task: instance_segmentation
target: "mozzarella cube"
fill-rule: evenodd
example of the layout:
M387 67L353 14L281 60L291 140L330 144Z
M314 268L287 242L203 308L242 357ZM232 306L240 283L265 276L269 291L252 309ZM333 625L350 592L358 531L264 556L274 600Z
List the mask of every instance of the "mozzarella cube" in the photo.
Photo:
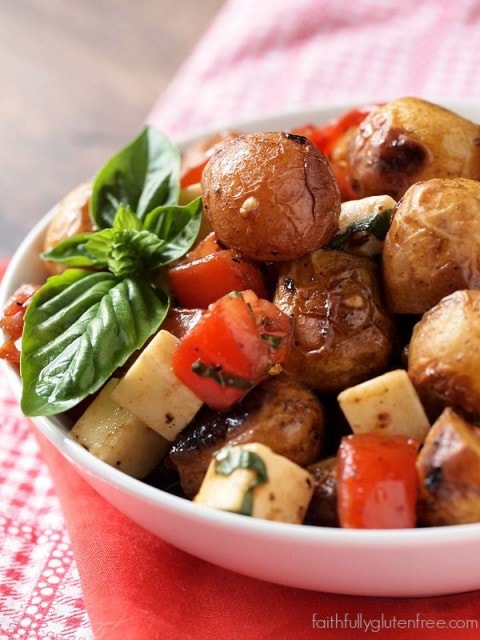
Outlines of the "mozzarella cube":
M262 519L302 524L313 493L313 478L306 470L284 457L274 453L270 448L258 443L250 443L227 448L231 451L244 451L251 452L260 458L266 470L266 481L257 484L259 472L254 468L234 468L228 475L218 472L218 461L213 458L194 502L221 510L243 513L245 504L251 500L251 516Z
M388 210L392 210L396 207L396 202L391 196L385 195L377 195L359 199L346 201L342 203L339 219L339 233L345 232L350 225L364 221L378 215ZM362 255L371 256L381 253L384 241L379 239L370 233L365 241L357 247L355 253Z
M110 465L115 467L136 478L141 479L148 475L161 461L166 454L169 447L169 442L150 429L136 417L113 401L111 395L118 384L119 379L112 379L103 388L72 428L70 435L95 456Z
M378 431L392 435L405 435L422 442L431 426L414 387L406 371L398 369L366 381L343 391L338 395L338 402L354 433L374 432Z
M131 366L112 393L112 398L121 406L135 415L150 428L169 441L173 441L177 436L193 418L202 405L202 401L176 377L171 364L173 352L179 341L174 335L162 329L154 337Z

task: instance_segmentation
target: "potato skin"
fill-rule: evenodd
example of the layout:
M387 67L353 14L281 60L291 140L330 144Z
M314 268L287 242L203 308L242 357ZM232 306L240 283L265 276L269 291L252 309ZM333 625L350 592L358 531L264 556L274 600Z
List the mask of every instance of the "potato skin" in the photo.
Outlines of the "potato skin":
M318 399L306 388L282 374L269 378L250 391L243 399L228 410L220 413L204 406L177 439L170 449L170 460L179 472L182 488L186 496L192 498L198 491L214 452L227 445L231 446L255 442L268 446L276 453L284 456L300 466L306 466L318 458L321 450L324 432L324 408Z
M243 135L226 142L210 159L203 172L202 183L204 211L221 242L230 248L235 249L249 259L261 261L282 261L294 259L328 243L337 228L341 202L338 187L328 162L321 152L306 138L283 132L271 132Z
M353 190L361 197L386 193L397 199L415 182L440 177L461 177L480 179L480 126L451 111L419 98L405 97L390 102L373 110L359 126L356 135L351 138L347 155Z
M307 467L307 471L313 476L314 491L306 514L304 523L309 525L316 526L339 527L337 508L337 495L336 456L332 456L318 461Z
M294 326L292 344L283 366L288 373L319 393L336 393L385 370L390 359L394 337L394 329L392 320L383 308L378 285L377 265L371 259L342 252L319 249L300 259L281 265L274 301L281 310L293 317Z
M447 407L432 427L417 459L417 468L419 481L418 519L420 524L424 526L450 525L480 522L480 429L467 421Z
M385 239L383 251L383 273L385 294L388 306L394 313L421 314L436 304L440 299L458 289L471 288L480 288L480 183L473 180L458 178L422 181L410 187L397 205L390 228Z
M46 251L50 250L62 242L78 234L93 231L93 227L89 212L89 203L92 191L92 184L89 182L80 185L66 195L61 201L57 210L49 224L46 233L43 250ZM50 262L46 262L45 265L50 274L57 274L62 272L67 268L60 263Z
M478 359L480 351L480 291L464 290L455 292L444 298L423 316L414 328L408 350L408 373L425 406L431 408L451 406L463 415L477 420L480 416L480 381Z

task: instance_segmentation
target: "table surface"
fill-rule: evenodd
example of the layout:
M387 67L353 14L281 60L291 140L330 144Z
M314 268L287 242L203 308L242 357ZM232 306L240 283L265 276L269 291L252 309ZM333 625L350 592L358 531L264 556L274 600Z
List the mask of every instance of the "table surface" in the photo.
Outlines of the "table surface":
M9 257L29 229L63 194L94 173L111 154L132 138L142 125L152 105L161 95L185 58L203 34L224 0L140 0L85 0L69 3L58 0L23 0L19 2L4 2L0 8L0 76L2 84L2 98L0 102L0 218L3 224L0 239L0 258Z

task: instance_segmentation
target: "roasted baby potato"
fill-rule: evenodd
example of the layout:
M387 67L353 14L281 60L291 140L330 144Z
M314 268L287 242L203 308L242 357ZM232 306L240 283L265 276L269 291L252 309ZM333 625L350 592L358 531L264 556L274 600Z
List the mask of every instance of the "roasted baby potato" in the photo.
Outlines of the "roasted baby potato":
M336 466L336 456L332 456L318 461L307 467L307 470L311 475L313 479L313 494L305 518L305 524L316 526L320 526L339 527L337 508L337 489Z
M242 135L225 143L210 159L203 172L202 183L204 211L219 239L226 246L238 251L249 259L264 261L279 261L292 260L328 243L337 227L341 201L337 184L326 158L307 138L284 132L273 132Z
M197 493L212 458L213 453L225 446L256 442L268 446L276 453L286 457L301 466L306 466L318 458L320 452L323 435L324 416L323 407L313 394L302 386L282 374L270 378L249 392L243 400L228 410L220 413L209 409L205 406L201 409L190 425L180 434L170 451L170 459L179 472L183 490L190 499Z
M331 250L319 249L302 258L283 265L280 270L274 301L280 309L293 318L293 341L283 365L288 374L320 393L335 393L386 370L391 355L394 336L393 322L383 307L379 289L377 266L372 259Z
M433 425L417 458L417 467L419 478L418 518L421 525L428 526L448 525L480 522L480 428L469 423L448 407Z
M461 177L480 179L480 126L447 109L418 98L404 97L375 108L359 126L356 134L350 139L347 160L351 175L352 187L359 197L386 193L397 199L415 182L442 177Z
M423 316L414 328L408 350L408 373L424 405L431 410L451 406L462 414L477 419L480 415L480 386L479 363L480 343L480 291L463 290L455 292L444 298Z
M62 242L76 235L88 232L93 231L93 227L89 212L89 203L92 191L92 183L85 183L80 185L64 197L59 204L58 208L48 226L45 237L43 251L49 251ZM57 262L46 262L45 265L50 274L62 273L67 267Z
M383 256L384 287L387 304L394 313L421 314L436 304L440 299L458 289L480 289L480 181L458 178L444 178L420 182L410 187L399 202L384 243Z

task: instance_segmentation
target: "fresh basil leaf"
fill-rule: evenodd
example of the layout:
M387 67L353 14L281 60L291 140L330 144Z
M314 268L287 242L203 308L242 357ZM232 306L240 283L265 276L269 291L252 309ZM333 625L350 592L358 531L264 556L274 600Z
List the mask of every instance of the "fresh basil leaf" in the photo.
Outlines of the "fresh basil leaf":
M62 274L51 277L34 296L25 315L25 323L22 338L21 361L22 391L21 406L26 416L50 415L68 410L100 388L117 369L158 329L168 310L168 296L147 283L133 278L121 279L108 272L91 272L79 269L69 269Z
M202 198L200 197L183 206L178 205L159 207L147 214L143 227L155 234L166 243L159 257L158 266L162 266L180 258L191 248L197 237L200 229L202 218Z
M229 388L227 387L243 390L249 390L254 386L255 382L224 371L222 367L210 365L199 359L192 364L191 368L194 373L201 377L211 379L223 388Z
M100 229L111 227L117 211L121 205L128 205L142 221L148 212L159 206L177 203L179 194L180 156L178 149L159 131L151 127L146 127L135 140L111 158L98 173L95 179L91 198L90 209L93 220Z
M92 264L99 268L107 269L111 253L111 249L115 236L117 232L112 227L92 234L87 240L85 247L85 251L92 261Z
M128 207L122 205L118 210L114 219L112 227L95 232L73 237L65 241L50 251L43 254L44 258L60 262L68 266L83 267L94 267L98 269L108 269L116 276L129 276L137 274L142 277L149 277L163 262L163 250L165 242L154 234L144 230L142 223Z
M136 215L128 205L121 204L115 214L112 227L117 230L127 230L125 229L141 230L143 227L142 223Z
M108 268L111 272L120 277L135 275L143 279L148 279L156 271L163 248L165 243L154 234L147 231L126 230L115 232L111 246L108 262Z
M380 240L384 240L390 226L393 213L393 209L386 209L381 212L352 223L342 232L336 233L328 245L328 248L335 249L340 249L351 240L354 235L360 233L365 233L370 234Z
M72 267L87 267L94 266L95 262L87 249L87 244L92 237L97 234L91 232L76 235L62 242L51 249L42 253L41 258L47 261L54 261Z

